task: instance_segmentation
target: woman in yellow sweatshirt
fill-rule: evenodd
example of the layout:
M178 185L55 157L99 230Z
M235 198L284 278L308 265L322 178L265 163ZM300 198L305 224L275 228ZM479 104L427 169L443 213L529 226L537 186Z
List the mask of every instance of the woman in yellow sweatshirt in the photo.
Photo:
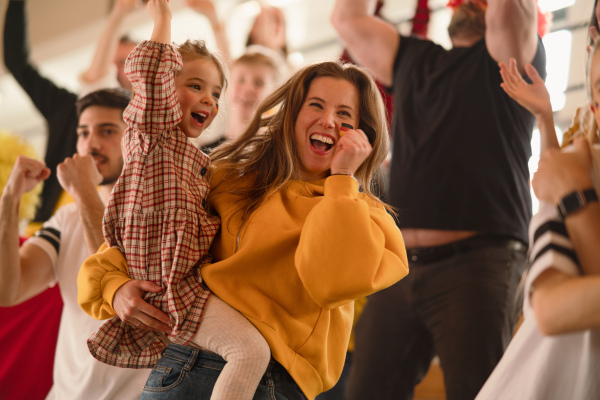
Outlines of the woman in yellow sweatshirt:
M221 228L211 248L214 261L201 270L204 282L213 292L248 318L264 336L271 349L273 359L255 394L255 399L310 399L333 386L341 374L350 335L353 316L353 301L388 287L408 274L408 265L402 236L386 206L371 191L372 176L388 151L388 134L383 103L373 79L359 67L330 62L306 66L262 103L246 132L236 140L217 149L213 154L210 206L221 218ZM185 398L188 379L205 381L206 393L194 392L195 398L208 398L224 361L217 356L191 347L169 344L150 377L141 399ZM112 304L137 301L123 288L136 282L128 279L126 262L118 251L104 246L82 266L79 282L80 304L87 304L85 311L97 318L115 314ZM160 324L139 307L131 306L128 310L118 308L120 317L126 322L154 327ZM264 114L275 107L279 108L275 114Z

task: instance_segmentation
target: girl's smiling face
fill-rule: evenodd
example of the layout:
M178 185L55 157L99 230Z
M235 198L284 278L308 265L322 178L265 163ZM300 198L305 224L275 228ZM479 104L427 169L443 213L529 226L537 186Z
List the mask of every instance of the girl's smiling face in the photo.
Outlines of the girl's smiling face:
M318 77L312 81L295 123L294 134L299 158L301 162L299 179L305 181L322 179L328 176L332 161L336 148L336 144L340 137L339 132L343 122L355 127L359 126L359 107L358 90L353 84L346 80L330 77Z
M181 70L177 75L175 79L176 94L182 110L182 119L179 126L186 135L188 137L196 138L211 124L218 112L218 101L221 95L223 88L223 79L219 70L212 60L201 58L184 62Z

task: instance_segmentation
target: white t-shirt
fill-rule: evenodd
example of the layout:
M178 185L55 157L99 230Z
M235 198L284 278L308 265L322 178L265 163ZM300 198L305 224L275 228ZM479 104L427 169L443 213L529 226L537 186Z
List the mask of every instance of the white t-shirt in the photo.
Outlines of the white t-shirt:
M545 336L539 330L530 300L533 282L545 270L553 268L574 276L581 274L572 245L562 221L555 206L541 202L539 211L532 219L529 230L531 249L530 255L531 265L525 282L524 321L512 340L502 358L476 398L476 400L537 399L541 400L600 399L600 330L596 329L561 335ZM600 151L597 147L592 149L594 172L592 176L597 192L600 193Z
M53 400L98 399L138 399L151 369L125 369L107 365L94 359L88 350L87 340L101 325L105 321L97 321L86 315L77 304L77 276L80 267L89 254L84 238L82 225L75 204L69 204L60 208L50 220L45 223L37 235L29 239L26 243L36 245L43 249L51 258L55 271L55 282L49 282L50 287L58 282L64 304L58 336L53 375L54 385L47 398Z

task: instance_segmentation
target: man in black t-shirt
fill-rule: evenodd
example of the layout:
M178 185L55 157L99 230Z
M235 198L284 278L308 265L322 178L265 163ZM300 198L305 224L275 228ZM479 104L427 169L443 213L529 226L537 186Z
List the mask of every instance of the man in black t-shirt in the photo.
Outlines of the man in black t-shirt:
M411 268L409 276L390 288L370 297L356 327L356 348L347 391L349 399L412 399L414 386L424 377L434 356L438 355L443 369L448 399L473 399L501 357L512 335L518 309L513 300L526 263L527 228L531 213L528 161L531 154L530 141L534 118L502 91L498 63L514 57L520 67L529 62L545 77L545 53L536 31L537 12L535 0L489 0L487 5L467 1L456 9L448 29L454 48L447 50L429 41L400 36L394 28L371 15L375 1L367 0L337 0L332 21L354 59L371 70L379 81L388 86L394 97L393 134L393 151L387 200L399 210L398 224L404 236Z

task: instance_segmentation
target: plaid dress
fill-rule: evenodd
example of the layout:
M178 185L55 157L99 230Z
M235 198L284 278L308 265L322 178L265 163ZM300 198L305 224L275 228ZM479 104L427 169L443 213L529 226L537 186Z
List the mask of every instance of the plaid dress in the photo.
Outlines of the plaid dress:
M107 321L87 342L93 356L100 361L121 367L138 368L149 367L156 363L169 340L182 345L188 343L197 331L203 308L210 293L201 283L200 266L210 261L208 251L220 224L219 219L208 215L204 208L209 189L206 174L210 158L193 146L178 126L183 115L175 93L174 72L182 67L181 56L173 46L147 41L139 44L129 56L126 65L126 73L133 85L134 96L124 113L124 119L128 125L122 141L124 168L110 196L103 222L104 240L112 247L117 247L125 256L131 278L150 281L164 288L162 293L146 293L145 300L170 316L173 333L167 337L158 333L139 330L127 325L116 316Z

